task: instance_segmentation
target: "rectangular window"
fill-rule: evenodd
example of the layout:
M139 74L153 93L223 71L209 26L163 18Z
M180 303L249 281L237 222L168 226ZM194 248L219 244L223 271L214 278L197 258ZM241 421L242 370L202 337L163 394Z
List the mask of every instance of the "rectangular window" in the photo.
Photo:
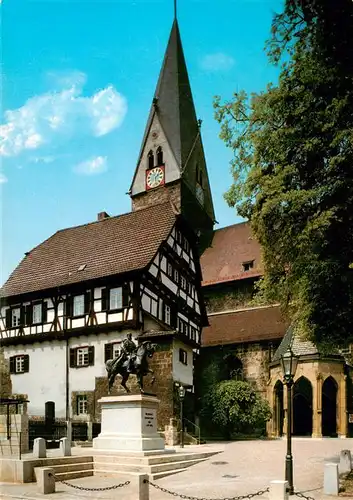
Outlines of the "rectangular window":
M119 287L118 288L114 288L110 289L109 294L109 308L110 310L114 310L121 309L123 306L123 302L122 289L123 288Z
M75 317L84 315L85 311L84 295L73 296L73 316Z
M181 287L185 292L187 289L187 284L188 284L186 279L182 274L180 277L180 283Z
M78 348L77 351L77 361L76 365L79 366L87 366L88 364L88 347L83 347L85 348Z
M29 355L16 355L18 356L13 356L9 358L10 366L10 373L13 374L17 374L29 372Z
M32 311L33 317L33 324L37 324L42 322L42 304L34 304L33 307L33 313Z
M243 266L243 270L244 272L249 271L252 269L253 269L254 265L254 261L247 261L249 262L245 262L241 265Z
M11 325L12 327L16 327L20 325L20 308L15 308L17 309L12 309L11 314Z
M121 343L120 342L118 343L114 343L113 346L113 359L117 358L118 356L119 358L120 352Z
M172 264L168 262L167 265L167 275L172 278L173 276L173 268Z
M185 350L180 348L179 351L179 360L182 364L187 365L187 352Z
M16 356L15 361L15 369L16 373L23 373L24 371L24 356Z
M87 395L80 395L78 396L77 397L77 414L80 415L87 414L88 412Z
M187 253L189 253L190 247L188 240L184 237L183 244L184 251Z
M174 281L177 283L179 283L179 274L178 270L175 269L174 272Z
M171 325L171 309L169 305L165 304L165 309L164 311L165 315L164 322L169 325Z

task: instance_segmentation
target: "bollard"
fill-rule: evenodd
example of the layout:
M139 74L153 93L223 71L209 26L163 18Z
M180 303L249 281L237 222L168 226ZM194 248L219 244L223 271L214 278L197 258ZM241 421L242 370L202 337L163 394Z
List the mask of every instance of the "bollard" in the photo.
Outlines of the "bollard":
M339 472L341 474L343 474L350 473L352 468L351 465L351 454L350 450L342 450L340 453Z
M65 457L66 456L71 456L71 447L68 438L63 438L61 439L60 440L60 447L61 455Z
M149 478L148 474L138 474L137 477L137 490L138 494L137 496L137 500L148 500L150 499L149 492L149 481L148 483Z
M333 495L337 496L339 492L339 479L338 464L332 463L326 463L324 467L324 494L329 495Z
M55 486L54 469L47 467L35 467L35 472L36 480L39 492L39 493L44 494L48 494L55 493Z
M46 443L45 439L41 438L36 438L35 440L34 438L33 449L33 456L36 458L46 458Z
M280 480L274 480L270 482L269 495L269 500L288 500L289 495L288 490L289 492L289 488L288 481Z

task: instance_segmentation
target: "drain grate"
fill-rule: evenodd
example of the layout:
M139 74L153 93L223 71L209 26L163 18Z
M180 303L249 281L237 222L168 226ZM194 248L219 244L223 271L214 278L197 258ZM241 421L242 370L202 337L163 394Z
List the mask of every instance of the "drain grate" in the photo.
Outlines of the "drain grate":
M226 474L221 477L226 478L233 478L231 479L236 478L240 476L237 475Z
M225 461L215 461L210 463L213 465L226 465L229 463Z

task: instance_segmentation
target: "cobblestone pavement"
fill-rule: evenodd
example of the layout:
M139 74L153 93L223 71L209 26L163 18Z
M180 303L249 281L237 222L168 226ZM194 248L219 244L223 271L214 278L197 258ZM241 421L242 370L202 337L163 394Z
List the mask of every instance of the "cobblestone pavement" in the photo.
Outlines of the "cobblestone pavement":
M190 468L184 472L155 481L160 486L181 494L208 499L218 499L251 493L266 488L271 480L283 478L286 447L285 440L264 441L246 441L226 443L209 446L224 450L219 454L213 456L206 461ZM338 461L339 452L344 449L349 449L353 454L353 439L307 439L293 438L294 478L295 490L303 492L316 500L333 499L335 497L325 497L322 492L324 463L330 461ZM1 498L32 499L46 498L50 500L77 500L81 498L113 500L138 500L134 483L136 478L124 476L117 478L106 478L96 476L69 481L73 484L88 487L110 486L131 478L131 484L121 489L104 492L86 492L73 489L66 485L58 484L54 495L42 495L38 493L36 484L15 485L0 483ZM168 500L168 498L178 498L157 490L151 487L150 500ZM191 452L191 446L184 449ZM259 498L267 499L266 494Z

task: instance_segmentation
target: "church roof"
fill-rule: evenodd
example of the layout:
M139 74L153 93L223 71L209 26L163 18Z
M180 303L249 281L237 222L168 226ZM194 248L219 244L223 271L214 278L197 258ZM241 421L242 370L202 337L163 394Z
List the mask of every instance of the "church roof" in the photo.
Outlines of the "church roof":
M203 277L203 286L211 285L221 283L242 279L258 277L263 274L261 262L261 250L260 245L251 234L250 225L246 222L229 226L215 231L211 245L203 254L200 259ZM248 263L253 261L254 268L244 271L243 264Z
M162 242L167 238L176 220L177 216L171 204L167 202L141 210L114 217L109 217L99 221L57 231L54 235L30 251L13 272L1 290L1 296L6 297L68 285L88 280L115 275L141 269L148 265L153 258Z
M282 339L288 325L282 317L278 306L269 306L265 307L261 307L238 310L209 314L208 319L210 326L203 329L202 336L202 346L207 347L228 344L237 344L241 343L266 341Z
M138 162L139 161L148 135L155 111L157 114L160 122L180 169L184 167L193 145L199 133L199 129L183 50L178 23L176 18L173 23L165 55L154 96L154 101L157 105L152 104L146 127L141 149Z

